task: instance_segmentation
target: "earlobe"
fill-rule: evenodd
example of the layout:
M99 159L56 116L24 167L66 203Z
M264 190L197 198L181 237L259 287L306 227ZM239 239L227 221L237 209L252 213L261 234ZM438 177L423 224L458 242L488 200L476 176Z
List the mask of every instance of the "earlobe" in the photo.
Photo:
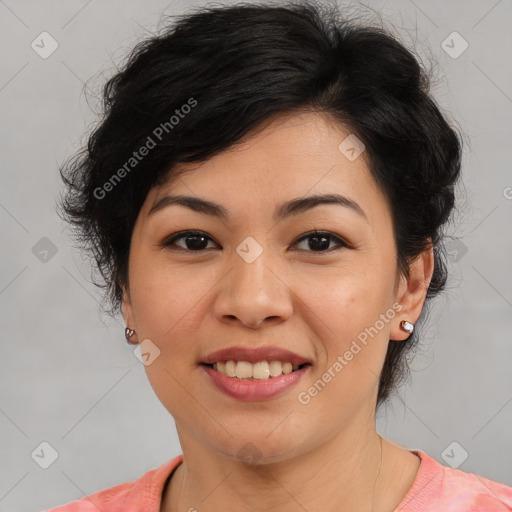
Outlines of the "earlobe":
M123 294L121 306L122 312L126 327L125 330L125 336L128 342L136 344L138 341L136 338L136 326L131 299L129 293L126 288L123 288Z
M390 339L397 340L404 340L408 338L412 331L410 332L402 327L402 322L405 321L414 325L417 321L421 314L434 269L434 257L432 243L410 264L409 278L402 277L401 280L397 300L402 307L397 317L396 325L393 326L390 332Z

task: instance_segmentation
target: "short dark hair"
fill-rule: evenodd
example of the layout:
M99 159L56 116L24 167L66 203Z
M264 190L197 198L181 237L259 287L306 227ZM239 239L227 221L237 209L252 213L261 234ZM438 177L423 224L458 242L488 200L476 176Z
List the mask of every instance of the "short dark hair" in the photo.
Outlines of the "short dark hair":
M370 171L391 204L398 268L403 275L408 275L409 263L432 243L435 267L420 320L407 342L390 340L379 384L377 408L410 373L406 355L415 346L428 301L444 289L448 277L442 230L454 205L454 187L460 171L462 141L429 93L431 76L412 52L385 28L345 19L337 6L319 5L312 1L288 2L279 4L259 3L199 8L179 18L159 34L137 43L123 67L103 85L102 120L89 137L87 146L61 166L60 173L68 189L59 202L59 214L73 226L76 237L94 258L102 278L96 284L105 288L111 314L120 311L123 287L127 285L130 241L136 219L150 188L177 176L174 166L180 162L201 162L232 146L251 130L278 113L313 110L331 115L364 142ZM133 152L145 146L144 158L135 158Z

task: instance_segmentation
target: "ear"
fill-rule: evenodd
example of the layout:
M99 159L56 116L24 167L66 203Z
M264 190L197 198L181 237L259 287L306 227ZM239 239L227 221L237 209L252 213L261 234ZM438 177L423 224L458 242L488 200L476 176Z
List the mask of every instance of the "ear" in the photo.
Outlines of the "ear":
M404 340L408 338L410 334L399 326L403 319L415 324L420 317L434 269L434 261L433 246L430 239L429 247L422 252L416 259L411 262L410 267L409 278L401 276L395 300L403 307L396 315L396 324L394 324L390 332L390 339L395 340Z
M121 308L122 308L122 313L125 321L125 325L131 329L132 329L136 332L127 341L130 343L138 343L137 331L137 327L134 314L129 291L128 287L123 286L123 292Z

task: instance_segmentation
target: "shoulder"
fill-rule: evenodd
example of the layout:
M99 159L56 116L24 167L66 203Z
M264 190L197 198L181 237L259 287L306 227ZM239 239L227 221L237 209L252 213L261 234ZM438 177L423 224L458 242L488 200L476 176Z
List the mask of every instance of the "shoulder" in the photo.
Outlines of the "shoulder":
M488 479L478 475L443 465L421 450L410 450L421 458L421 465L412 487L394 512L432 512L442 510L446 512L506 512L512 511L512 487Z
M181 454L157 468L149 471L135 481L123 483L100 491L75 501L50 509L43 512L97 512L101 510L132 512L159 512L163 488L169 476L183 460L183 455Z

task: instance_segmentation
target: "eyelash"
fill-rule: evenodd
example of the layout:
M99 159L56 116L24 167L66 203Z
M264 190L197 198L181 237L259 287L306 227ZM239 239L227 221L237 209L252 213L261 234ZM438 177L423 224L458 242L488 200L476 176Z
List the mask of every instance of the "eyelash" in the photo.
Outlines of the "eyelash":
M178 240L186 238L190 236L201 236L206 238L212 240L206 233L199 231L184 231L173 235L164 240L160 245L161 247L168 248L174 245L176 249L191 253L198 253L205 252L207 249L195 250L186 249L179 247L175 246L175 242ZM315 230L305 234L294 243L294 245L309 238L322 236L338 242L339 246L333 250L338 250L343 247L346 248L350 248L349 244L339 237L327 231L319 231ZM315 254L329 254L333 252L332 248L327 250L317 251L305 250L308 252Z

